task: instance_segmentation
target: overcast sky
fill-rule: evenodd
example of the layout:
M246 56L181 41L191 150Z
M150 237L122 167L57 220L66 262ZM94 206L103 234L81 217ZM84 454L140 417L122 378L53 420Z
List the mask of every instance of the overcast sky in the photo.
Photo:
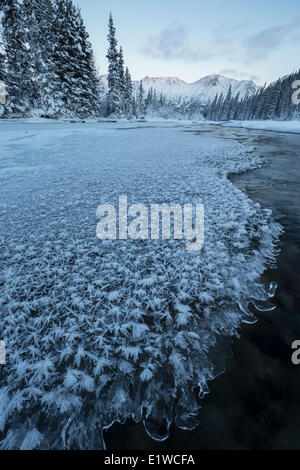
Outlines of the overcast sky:
M101 74L107 72L106 52L107 46L107 27L108 17L111 10L117 29L117 38L125 53L125 60L130 69L133 78L138 80L146 76L176 76L188 82L193 82L206 75L218 73L238 79L252 79L258 83L273 81L279 77L289 73L300 66L300 0L205 0L73 0L80 6L95 52Z

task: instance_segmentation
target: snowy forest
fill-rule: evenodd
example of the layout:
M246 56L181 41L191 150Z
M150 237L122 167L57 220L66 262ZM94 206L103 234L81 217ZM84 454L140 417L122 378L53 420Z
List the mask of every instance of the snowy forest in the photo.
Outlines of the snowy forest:
M88 40L88 36L79 11L70 0L25 0L21 2L14 0L5 0L2 4L2 45L0 77L6 86L7 101L3 112L3 116L24 117L35 115L41 117L57 118L63 116L93 116L97 114L97 105L99 98L97 78L92 49Z
M290 120L300 118L300 105L295 106L291 99L293 82L300 79L300 71L291 74L267 86L260 87L254 95L250 96L246 96L241 100L238 95L232 97L231 86L226 97L216 95L214 101L208 107L206 111L206 115L208 119L214 121L241 120L267 120L271 119Z
M152 90L146 96L141 83L137 93L134 97L131 78L128 68L124 66L123 47L118 48L112 16L109 20L109 32L108 36L109 46L107 54L108 64L108 93L104 93L97 72L92 47L79 9L69 0L2 0L1 7L2 20L0 58L0 80L6 84L6 105L0 105L0 116L4 118L9 117L27 117L32 116L50 118L83 118L101 116L128 117L143 117L149 109L166 107L166 100L162 95L158 97Z
M291 101L292 82L300 78L300 72L295 72L267 86L258 88L256 93L240 97L239 93L234 95L230 87L226 96L216 94L215 99L205 104L194 98L182 97L170 98L152 88L145 92L141 80L138 87L134 87L129 70L125 67L123 48L118 45L115 28L112 15L109 19L107 58L108 62L107 89L105 89L98 73L91 43L80 10L69 0L1 0L0 73L0 82L5 83L6 91L6 104L0 104L0 118L10 118L39 117L57 119L110 117L131 119L151 117L197 119L208 119L213 121L278 119L282 120L299 119L300 111Z

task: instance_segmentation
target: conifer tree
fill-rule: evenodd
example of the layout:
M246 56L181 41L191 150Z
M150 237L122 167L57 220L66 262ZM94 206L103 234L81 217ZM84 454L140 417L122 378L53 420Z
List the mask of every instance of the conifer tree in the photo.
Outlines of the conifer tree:
M296 77L294 74L289 77L286 78L283 82L282 86L283 90L283 94L281 102L281 110L280 117L283 119L291 119L293 111L294 106L293 105L291 97L292 84L295 79L296 81Z
M54 78L54 85L52 90L54 97L54 108L52 111L56 115L62 115L66 117L78 117L82 118L95 115L97 111L98 104L98 83L92 50L82 18L79 9L74 6L71 0L58 0L55 10L55 17L51 34L54 41L50 61Z
M34 95L32 75L32 65L29 47L29 42L28 31L25 26L23 19L23 13L22 4L17 0L3 0L1 4L1 9L3 14L2 18L4 47L6 52L6 62L7 68L5 76L6 88L7 95L6 110L6 114L22 117L26 116L33 105L33 99Z
M1 118L4 114L5 110L6 96L6 88L5 84L6 78L6 57L3 40L2 31L1 26L0 28L0 116Z
M55 107L54 112L56 117L62 115L66 117L73 117L76 111L74 101L74 97L78 92L75 87L76 85L76 79L77 69L74 57L76 54L75 20L74 15L74 9L71 0L57 0L55 10L55 17L53 25L53 36L55 41L53 45L52 58L56 82L53 90Z
M120 113L120 107L119 78L119 72L120 68L119 57L119 53L117 49L116 30L114 26L112 15L110 13L109 22L109 29L108 38L109 46L107 54L108 64L108 108L107 110L108 114L114 114L118 116Z
M76 9L75 14L77 21L77 41L76 55L75 59L77 68L77 85L78 95L76 106L76 115L82 117L89 117L97 114L99 103L99 83L96 70L94 56L91 44L89 40L89 36L87 32L79 9Z
M56 74L56 69L53 58L53 51L56 39L54 32L53 26L56 20L55 2L51 0L24 0L25 19L28 31L31 58L33 66L32 70L34 78L34 107L40 110L41 114L50 117L60 113L55 108L55 101L56 95L55 90L59 88L58 78Z
M6 76L6 56L4 44L3 35L3 29L0 23L0 82L5 82Z
M153 108L156 109L157 109L158 105L158 99L156 90L154 88L153 97Z
M217 92L213 101L210 106L208 114L208 119L210 120L214 120L215 118L215 112L217 107L218 99L218 94Z
M262 110L264 102L264 97L266 86L266 82L263 87L261 87L258 93L257 104L256 110L254 110L253 118L255 119L259 119L261 118ZM247 104L246 105L247 107Z
M235 97L232 101L232 105L230 107L230 111L228 119L231 120L231 119L236 120L238 115L238 111L239 97L240 93L239 91Z
M151 86L148 91L147 96L145 102L146 107L152 106L153 102L153 89Z
M223 95L221 91L220 97L219 95L217 106L216 119L217 120L222 120L223 101Z
M124 106L124 111L126 116L130 118L132 117L134 113L133 104L133 87L130 72L129 73L128 67L126 67L125 76L125 85Z
M230 115L231 102L232 96L232 86L230 85L225 99L223 105L222 111L222 115L221 119L224 120L228 120Z
M140 81L137 97L137 112L139 117L144 117L146 109L145 108L145 92L144 90L142 81Z
M118 57L118 85L119 101L120 105L119 105L121 114L122 113L124 113L125 109L124 107L125 105L126 81L125 80L124 58L123 50L122 47L120 47Z

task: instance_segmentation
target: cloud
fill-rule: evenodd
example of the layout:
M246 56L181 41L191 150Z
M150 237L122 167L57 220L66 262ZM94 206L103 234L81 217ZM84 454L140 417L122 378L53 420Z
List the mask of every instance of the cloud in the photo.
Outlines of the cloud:
M244 23L233 25L228 23L224 23L214 29L206 39L202 38L195 39L190 37L188 28L184 25L177 22L172 23L157 34L149 37L145 45L141 50L146 55L155 58L165 60L180 60L186 62L202 62L220 58L229 62L247 65L258 62L264 59L275 50L277 50L288 41L294 39L300 25L300 18L297 18L287 24L283 24L261 30L253 34L246 36L248 24ZM232 69L229 69L248 77L252 75ZM254 75L252 79L259 80L259 77Z
M186 62L201 62L216 58L228 58L233 60L235 47L239 42L241 31L244 31L247 25L243 23L235 25L231 25L228 23L222 23L219 27L212 31L208 38L203 38L191 39L189 32L187 27L177 22L173 22L157 34L149 37L145 46L140 50L147 56L164 60L180 60Z
M185 26L178 23L172 23L155 36L149 37L146 45L142 48L142 52L147 55L155 58L159 58L165 60L174 60L181 59L189 62L193 62L201 60L206 60L210 57L208 53L192 45L189 40L188 30Z
M231 68L227 68L229 69L221 69L219 73L223 75L231 77L236 79L245 80L251 80L255 82L260 82L261 80L262 79L258 76L257 75L246 72L242 72L237 70L238 69Z
M289 23L264 29L257 33L247 38L241 43L244 48L244 55L243 62L247 64L260 61L266 58L272 51L279 49L295 30L299 29L300 22L300 18L297 18Z
M221 37L227 36L231 36L236 33L238 32L238 33L242 30L244 31L246 27L247 29L248 24L244 22L239 24L233 25L226 22L225 22L219 26L214 30L212 31L212 35L223 36Z

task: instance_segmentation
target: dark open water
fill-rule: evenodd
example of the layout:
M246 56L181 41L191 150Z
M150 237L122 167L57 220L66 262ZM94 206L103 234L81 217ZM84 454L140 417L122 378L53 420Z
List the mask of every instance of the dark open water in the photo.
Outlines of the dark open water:
M280 242L281 253L278 258L278 268L265 273L264 280L268 283L275 280L279 285L275 298L271 300L277 307L275 311L257 313L258 322L253 325L243 325L240 331L241 338L232 343L233 357L227 361L226 372L213 381L210 387L211 393L201 401L202 407L199 413L199 427L193 431L187 432L173 428L169 439L161 443L155 442L147 436L142 425L130 423L123 425L115 425L104 434L108 450L176 450L227 449L300 449L300 366L294 366L291 361L292 350L291 345L295 339L300 339L300 145L300 135L202 125L199 135L234 139L247 145L255 146L257 153L265 157L266 163L262 168L231 177L234 184L265 207L271 208L286 230Z

